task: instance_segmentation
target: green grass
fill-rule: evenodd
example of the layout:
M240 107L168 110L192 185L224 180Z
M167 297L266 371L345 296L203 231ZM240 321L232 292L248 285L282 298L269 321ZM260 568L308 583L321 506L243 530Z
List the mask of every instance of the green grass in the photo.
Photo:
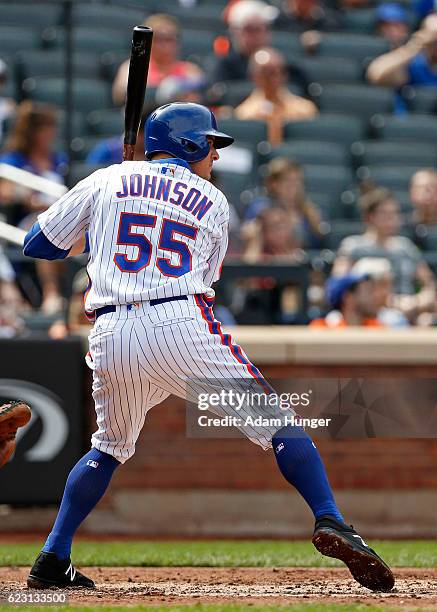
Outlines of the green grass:
M123 541L105 542L77 541L73 547L73 558L76 565L93 566L165 566L252 567L274 566L283 567L303 566L316 567L343 566L340 562L321 556L308 541L232 541L223 540L219 541L173 541L158 542L146 541ZM374 541L370 543L389 564L395 567L437 567L437 541ZM39 541L34 543L0 543L0 566L14 566L31 565L43 543Z

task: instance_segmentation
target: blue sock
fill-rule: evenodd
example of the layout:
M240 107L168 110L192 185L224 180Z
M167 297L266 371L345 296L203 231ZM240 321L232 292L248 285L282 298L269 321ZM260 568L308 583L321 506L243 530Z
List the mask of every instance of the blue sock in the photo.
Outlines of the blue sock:
M278 465L284 478L298 490L310 507L316 519L324 515L330 515L343 522L343 518L335 502L334 498L320 454L311 439L302 428L287 426L279 430L273 437L272 443Z
M62 500L55 523L42 550L46 552L55 552L60 559L65 559L70 557L72 542L75 532L86 517L96 505L106 491L114 471L120 463L113 457L96 449L92 448L85 456L81 458L71 471L67 480Z

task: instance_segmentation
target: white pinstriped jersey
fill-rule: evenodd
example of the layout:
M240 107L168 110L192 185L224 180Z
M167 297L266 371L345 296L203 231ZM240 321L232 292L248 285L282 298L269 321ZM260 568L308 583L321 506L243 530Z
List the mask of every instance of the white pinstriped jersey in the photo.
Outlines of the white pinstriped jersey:
M181 295L205 294L209 297L215 296L211 284L219 278L222 262L226 252L228 240L229 206L225 196L209 182L193 173L188 164L179 160L125 162L99 170L80 182L46 211L39 215L38 220L43 233L56 247L67 250L88 230L89 234L89 259L87 268L91 285L86 297L85 308L89 312L106 305L116 305Z

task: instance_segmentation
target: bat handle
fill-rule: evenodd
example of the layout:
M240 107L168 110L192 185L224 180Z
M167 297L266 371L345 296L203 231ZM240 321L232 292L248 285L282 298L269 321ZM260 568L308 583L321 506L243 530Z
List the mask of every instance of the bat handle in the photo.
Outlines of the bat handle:
M134 157L134 155L135 145L129 144L124 144L123 149L123 161L133 161Z

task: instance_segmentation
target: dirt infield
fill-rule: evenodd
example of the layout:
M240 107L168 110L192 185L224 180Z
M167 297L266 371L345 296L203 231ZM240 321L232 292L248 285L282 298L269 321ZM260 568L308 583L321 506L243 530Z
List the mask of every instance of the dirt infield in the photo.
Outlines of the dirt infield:
M375 594L357 585L345 569L307 568L156 568L127 567L119 568L94 568L82 568L85 573L96 581L97 590L69 591L69 604L90 604L95 605L122 604L126 605L145 604L161 605L207 603L284 604L317 602L330 603L360 603L377 605L429 608L437 608L437 569L415 569L402 568L395 571L397 582L395 588L391 593ZM1 568L0 598L4 599L11 591L24 590L28 568Z

